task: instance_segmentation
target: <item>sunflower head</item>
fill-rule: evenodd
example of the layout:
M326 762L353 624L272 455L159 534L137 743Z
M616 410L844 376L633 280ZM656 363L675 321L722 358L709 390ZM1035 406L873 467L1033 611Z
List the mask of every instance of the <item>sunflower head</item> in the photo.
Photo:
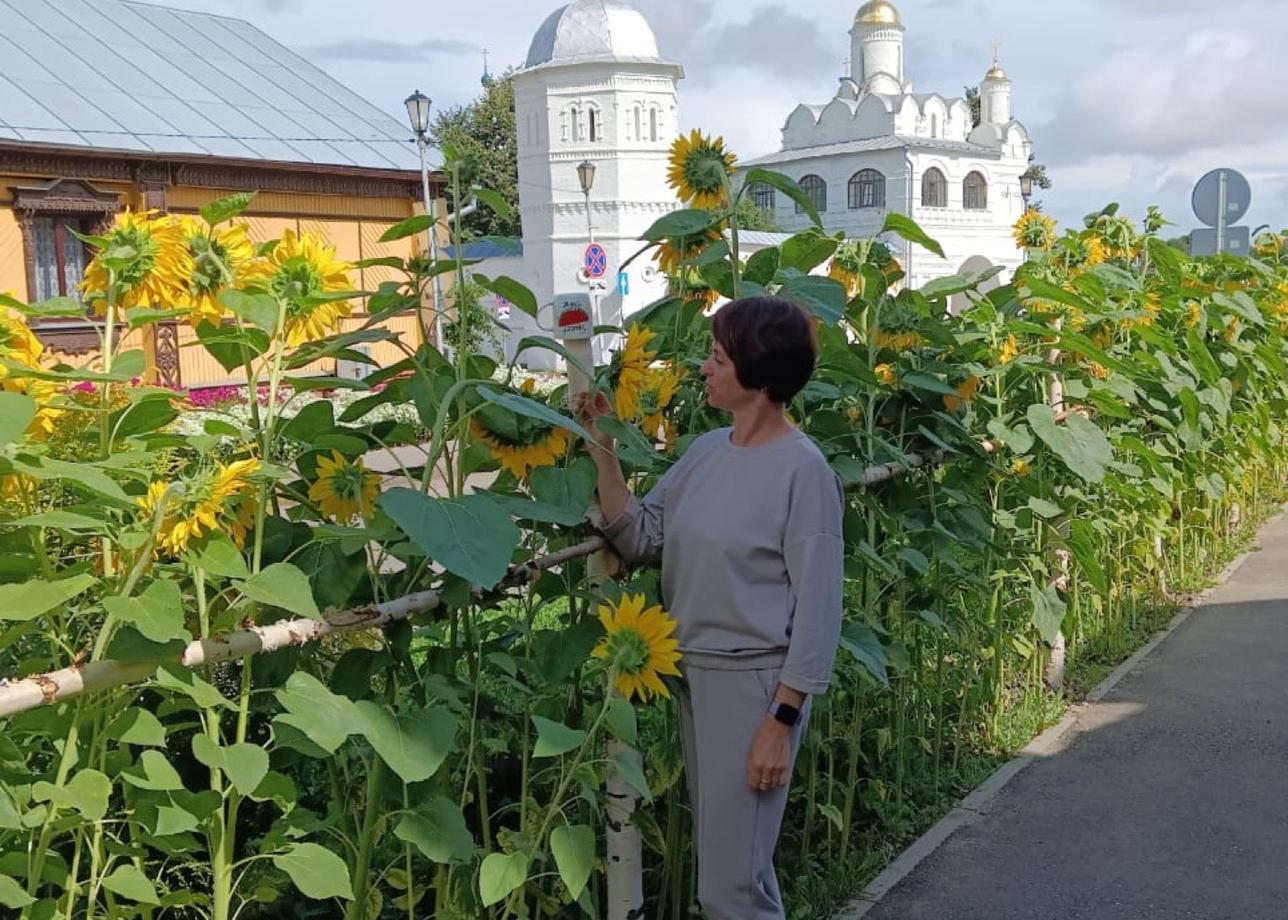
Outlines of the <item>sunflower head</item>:
M319 457L317 461L317 477L308 490L309 499L317 504L322 513L334 519L337 523L346 524L359 517L366 519L372 516L379 491L379 474L366 470L361 458L350 459L333 449L330 457Z
M1029 461L1023 457L1016 457L1013 461L1010 468L1013 474L1020 477L1028 475L1031 469Z
M614 380L615 392L615 407L617 418L624 420L633 420L639 415L640 403L640 394L647 381L649 368L657 353L647 347L657 335L653 330L641 327L636 323L632 323L621 351L614 355L610 376Z
M110 286L115 282L117 304L126 309L137 306L166 309L186 303L188 282L192 271L192 258L179 219L151 211L125 211L117 216L112 226L103 236L103 245L86 268L79 290L88 296L93 310L100 315L105 313Z
M137 500L141 520L150 526L159 518L156 545L157 554L175 557L195 546L215 531L228 532L240 548L248 529L246 506L253 496L254 484L251 478L260 467L259 461L253 458L207 468L182 480L177 489L162 481L151 483L146 493Z
M288 229L269 253L247 268L248 278L286 303L286 323L282 332L288 345L293 347L325 337L338 329L342 318L353 310L349 300L325 298L330 295L351 290L350 264L336 258L334 249L312 234L298 234Z
M705 136L695 128L688 136L679 136L672 144L669 157L668 182L682 201L695 208L708 210L717 208L725 204L725 188L728 177L732 175L736 156L725 150L723 138Z
M639 394L639 426L643 433L652 438L661 438L669 450L674 441L674 427L666 417L666 410L673 399L677 388L685 376L685 369L669 362L648 368L644 384Z
M0 309L0 361L6 361L34 368L39 366L43 346L39 340L32 332L23 318L16 314ZM7 376L7 369L0 363L0 380Z
M1021 353L1016 339L1014 335L1008 335L999 348L996 359L999 365L1007 365L1014 361L1017 356Z
M473 439L486 445L490 456L519 480L525 480L533 469L556 464L567 452L571 442L565 430L516 413L484 401L480 397L474 396L473 413L470 418L470 429Z
M873 369L874 374L878 381L884 385L893 387L897 385L898 381L897 373L892 365L888 363L881 363L876 365Z
M192 217L180 218L184 235L192 262L192 269L188 284L189 303L191 308L190 321L194 328L204 321L217 326L222 320L225 312L218 300L219 293L228 288L245 286L250 280L248 270L256 253L244 224L232 224L219 229L209 227L205 222Z
M967 377L956 386L954 395L944 394L943 403L948 411L953 412L963 409L971 403L977 394L980 386L980 378L973 374Z
M623 595L618 601L609 601L599 606L599 618L606 634L593 651L594 656L606 662L615 678L615 688L628 700L635 696L646 702L651 696L669 697L670 693L661 679L662 675L680 676L678 643L671 635L677 623L659 606L645 607L645 596L641 595Z
M1013 233L1016 243L1020 248L1035 249L1045 251L1050 249L1055 239L1056 223L1054 219L1031 207L1018 219L1013 228Z

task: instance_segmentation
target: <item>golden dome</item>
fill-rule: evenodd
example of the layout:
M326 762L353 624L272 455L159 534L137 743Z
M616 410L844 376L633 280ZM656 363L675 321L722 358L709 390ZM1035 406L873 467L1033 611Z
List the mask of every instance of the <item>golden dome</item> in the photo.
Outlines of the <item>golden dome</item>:
M855 24L874 25L901 26L900 16L895 6L887 0L868 0L855 14Z
M985 76L985 80L1000 81L1004 81L1008 79L1006 74L999 64L995 61L993 65L987 72Z

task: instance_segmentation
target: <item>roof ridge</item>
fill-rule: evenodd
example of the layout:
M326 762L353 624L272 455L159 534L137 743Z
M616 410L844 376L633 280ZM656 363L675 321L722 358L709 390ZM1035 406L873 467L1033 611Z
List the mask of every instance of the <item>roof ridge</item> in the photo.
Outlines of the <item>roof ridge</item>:
M205 11L173 6L167 4L151 2L147 0L97 0L98 3L110 2L122 5L138 6L212 19L242 23L258 29L249 19Z

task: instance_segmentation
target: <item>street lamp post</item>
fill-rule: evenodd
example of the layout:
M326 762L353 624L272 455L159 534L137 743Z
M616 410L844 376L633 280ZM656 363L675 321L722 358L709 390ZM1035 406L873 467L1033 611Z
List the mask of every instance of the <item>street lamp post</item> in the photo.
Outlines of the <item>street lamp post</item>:
M1032 175L1027 171L1019 177L1021 195L1023 200L1026 212L1028 210L1030 198L1032 193L1033 181Z
M418 90L404 100L419 152L424 210L432 219L426 230L427 250L431 263L438 262L438 251L435 228L436 216L431 196L427 153L429 145L428 134L432 100ZM435 345L445 353L442 322L443 308L443 294L441 284L441 274L435 274L433 280L433 298Z
M578 179L584 197L589 244L595 242L594 230L591 217L590 197L594 182L596 170L595 164L586 159L576 167ZM598 323L601 318L599 295L597 287L597 279L587 277L587 282L590 292L593 307L592 314L592 323Z

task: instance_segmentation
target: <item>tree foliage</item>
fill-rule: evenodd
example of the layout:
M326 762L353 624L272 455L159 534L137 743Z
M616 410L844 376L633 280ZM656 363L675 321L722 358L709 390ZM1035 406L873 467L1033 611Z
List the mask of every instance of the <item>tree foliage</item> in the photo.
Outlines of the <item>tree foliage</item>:
M495 235L521 236L518 202L517 147L512 70L507 70L505 74L486 83L480 96L472 102L440 111L430 127L430 140L438 147L452 147L471 163L471 178L473 184L496 191L512 207L512 215L503 217L490 208L480 207L462 219L462 226L469 236ZM456 206L450 186L447 190L448 208L454 210Z

